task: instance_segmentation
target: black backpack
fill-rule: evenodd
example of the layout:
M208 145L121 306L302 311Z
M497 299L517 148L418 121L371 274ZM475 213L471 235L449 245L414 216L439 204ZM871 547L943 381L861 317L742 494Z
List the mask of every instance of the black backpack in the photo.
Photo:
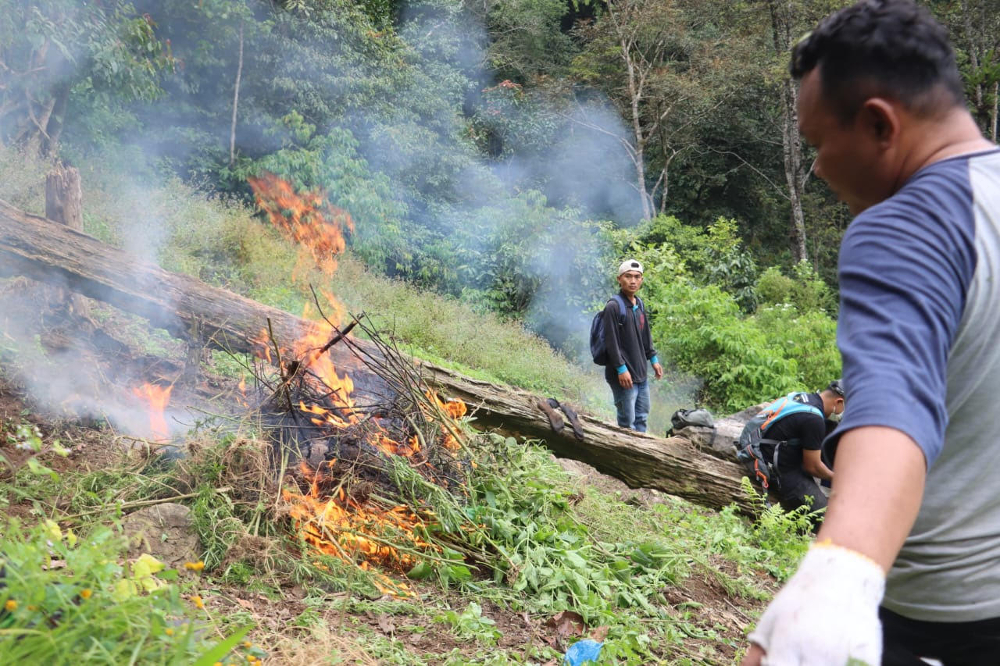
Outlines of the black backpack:
M679 409L672 415L671 420L672 430L679 430L689 426L697 426L715 428L714 419L709 411L704 409Z
M749 477L756 482L766 491L773 485L780 488L780 479L778 473L778 460L783 447L797 443L797 439L784 442L765 438L766 431L777 421L792 414L801 413L810 413L824 418L821 411L807 402L805 397L809 394L802 392L794 392L770 404L748 422L744 428L738 441L734 442L737 460L743 465ZM770 454L761 448L762 443L773 447Z
M600 309L595 315L592 321L590 335L590 347L593 360L595 364L603 366L608 364L606 341L606 333L603 318L604 309ZM626 301L620 294L616 294L609 300L615 300L619 307L619 327L624 325L626 314ZM641 312L645 313L644 305L640 297L636 296L636 301Z

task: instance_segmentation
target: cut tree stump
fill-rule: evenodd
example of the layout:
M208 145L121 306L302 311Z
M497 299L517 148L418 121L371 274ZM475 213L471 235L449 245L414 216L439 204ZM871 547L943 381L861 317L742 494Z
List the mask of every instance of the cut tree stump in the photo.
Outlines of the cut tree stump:
M148 319L151 324L187 341L195 329L208 346L233 352L252 352L255 346L252 341L270 323L276 339L288 345L312 324L306 320L183 275L167 272L80 232L23 212L0 200L0 277L22 276L60 286ZM716 509L735 502L744 512L752 509L741 489L742 470L737 464L700 451L692 441L681 437L661 438L630 431L580 413L583 438L578 440L569 426L556 433L550 429L548 418L538 404L542 397L511 387L476 380L428 363L420 363L427 380L448 396L460 398L468 404L478 427L543 441L556 455L579 460L634 487L652 488ZM357 385L372 375L346 345L334 345L329 352L339 370L351 374ZM364 340L352 339L362 350L375 354L374 346Z
M83 231L82 204L82 189L80 173L76 168L59 164L46 176L45 191L46 202L45 207L45 218L64 225L76 231ZM56 289L57 293L51 295L51 299L58 302L72 313L85 319L90 320L89 305L83 296Z

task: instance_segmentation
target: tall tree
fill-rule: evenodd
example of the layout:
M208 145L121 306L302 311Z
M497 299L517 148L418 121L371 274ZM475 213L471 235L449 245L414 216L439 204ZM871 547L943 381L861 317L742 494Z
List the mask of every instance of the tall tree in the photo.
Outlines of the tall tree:
M790 245L793 261L797 263L807 258L805 224L802 206L803 191L811 169L805 158L799 133L797 112L798 90L791 78L786 73L781 80L781 103L783 160L790 210ZM779 63L788 53L793 43L793 32L800 23L800 5L792 0L766 0L771 22L771 34L774 53Z
M956 3L931 0L927 2L940 19L948 28L959 58L960 67L965 83L969 106L983 132L997 141L998 105L1000 79L1000 0L961 0Z
M704 16L691 9L698 4L681 0L610 0L594 22L581 25L576 32L585 44L584 51L575 60L573 70L576 76L605 92L619 110L630 130L620 141L635 169L635 188L641 200L643 215L647 219L665 210L668 198L670 167L676 159L696 145L696 127L718 108L728 93L725 76L726 45L704 20ZM650 154L656 152L661 159L651 168ZM591 125L592 129L603 132L608 129Z
M168 45L158 41L151 18L138 15L130 3L118 0L101 3L79 3L72 0L0 0L0 142L20 145L31 151L49 156L57 152L68 109L74 101L102 105L105 111L114 111L134 100L155 98L160 94L159 71L173 66Z

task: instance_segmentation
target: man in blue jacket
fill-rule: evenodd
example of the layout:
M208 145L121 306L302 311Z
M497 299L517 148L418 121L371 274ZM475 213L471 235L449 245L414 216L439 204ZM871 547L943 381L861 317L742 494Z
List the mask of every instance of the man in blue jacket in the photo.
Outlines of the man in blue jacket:
M1000 375L1000 150L983 136L965 104L962 80L944 28L912 0L863 0L828 17L793 49L791 70L800 84L798 116L800 133L817 150L814 170L856 215L844 237L839 258L840 308L837 333L850 409L830 440L837 440L836 475L823 527L798 569L759 620L745 664L833 666L855 663L919 666L931 658L947 665L1000 664L1000 435L994 418Z
M650 397L646 364L651 363L656 379L662 379L663 370L651 341L651 332L643 303L637 294L643 284L643 265L632 258L620 263L617 279L620 287L618 297L609 300L604 310L604 326L608 360L605 369L605 378L613 392L619 426L645 433L647 426L647 418L650 408Z

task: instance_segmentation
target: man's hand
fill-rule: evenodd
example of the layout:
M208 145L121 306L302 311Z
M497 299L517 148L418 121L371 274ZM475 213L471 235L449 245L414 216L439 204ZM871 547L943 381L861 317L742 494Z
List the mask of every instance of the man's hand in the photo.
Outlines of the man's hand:
M630 374L627 370L618 375L618 380L621 387L627 389L631 388L633 386L633 382Z
M882 633L877 612L885 587L885 571L870 558L853 551L824 542L812 546L795 574L769 606L749 639L755 645L743 660L743 666L842 666L855 659L873 666L881 663Z
M844 666L847 654L878 665L881 648L881 634L877 614L885 576L912 526L920 506L927 467L922 451L908 435L891 428L867 426L846 431L838 443L835 487L818 538L822 545L811 548L799 569L763 615L750 641L756 644L745 657L744 666L833 665ZM873 657L869 651L873 644L879 648Z
M655 374L655 378L658 380L662 379L663 375L663 369L661 363L654 363L652 366Z

